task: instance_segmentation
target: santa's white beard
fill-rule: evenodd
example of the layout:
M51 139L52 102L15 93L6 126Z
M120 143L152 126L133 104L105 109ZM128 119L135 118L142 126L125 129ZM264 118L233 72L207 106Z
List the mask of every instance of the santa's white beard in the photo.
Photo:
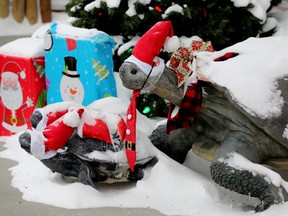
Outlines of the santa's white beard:
M11 89L11 88L8 90L3 90L3 87L1 90L1 98L3 105L7 108L11 110L16 110L20 108L23 102L23 96L21 88L18 88L16 91Z

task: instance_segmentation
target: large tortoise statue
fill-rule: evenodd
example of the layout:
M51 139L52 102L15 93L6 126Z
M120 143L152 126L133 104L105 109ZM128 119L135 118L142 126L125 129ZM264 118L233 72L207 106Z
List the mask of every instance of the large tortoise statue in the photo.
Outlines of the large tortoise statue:
M288 46L287 38L273 37L269 38L251 38L243 42L227 48L218 52L194 52L189 68L193 68L193 74L187 78L197 83L197 92L203 92L201 106L187 127L180 128L173 131L168 135L166 125L160 124L149 137L154 145L172 158L182 163L190 149L211 162L210 171L212 179L218 184L233 191L259 199L261 203L255 207L255 211L263 211L273 204L280 203L288 200L288 190L287 183L276 173L270 169L272 165L288 170L288 136L287 132L288 118L288 69L284 73L281 64L288 64L287 51ZM152 75L156 63L147 62L139 53L143 44L142 37L134 48L135 52L120 67L119 74L123 84L127 89L153 93L179 107L183 101L187 85L179 85L179 78L173 70L165 65L160 73ZM261 96L266 93L259 91L249 93L249 85L266 85L265 80L271 80L275 72L273 84L272 96L266 104L264 102L259 112L250 107L249 103L240 103L239 95L234 85L243 85L248 90L244 95L252 103L261 103ZM267 67L267 73L260 71L261 75L259 81L254 73L259 65L272 58L271 53L275 55L273 63ZM236 75L232 73L233 69L242 72L247 69L251 74L243 79L240 74ZM268 173L276 174L281 181L276 182ZM267 59L262 59L257 56L262 53L267 53ZM229 79L233 76L236 84L229 85ZM146 66L150 64L148 71L143 71L143 61ZM270 111L268 115L261 114L266 107ZM278 96L282 101L279 105L274 100ZM247 62L251 58L255 60L253 66ZM142 51L149 52L145 43ZM217 79L216 73L223 74ZM264 162L269 164L271 166L263 166ZM197 103L192 97L191 103ZM148 37L149 31L143 37ZM237 68L242 63L242 69ZM269 44L270 51L265 44ZM158 40L154 34L154 40ZM246 47L245 51L240 47ZM267 85L266 90L271 87Z
M59 173L66 179L74 179L81 183L88 185L94 188L96 183L113 183L129 181L136 181L142 179L144 175L143 169L149 165L153 165L157 160L151 148L152 144L147 135L141 129L137 130L139 142L136 149L137 157L133 172L128 164L125 152L125 142L121 137L125 134L126 125L125 121L126 111L124 108L127 104L123 99L112 97L97 100L86 107L80 105L73 102L62 102L46 105L45 107L36 109L29 119L34 130L28 130L19 135L19 142L22 148L39 159L48 168L52 171ZM68 110L77 107L85 110L81 117L79 125L71 130L64 127L59 122L65 115L70 114ZM34 150L43 144L38 140L44 135L47 142L51 140L48 151L43 154ZM144 116L139 116L145 122ZM66 141L60 140L66 136ZM117 106L110 106L113 104L117 104ZM55 124L55 128L50 126ZM112 140L106 140L111 138Z

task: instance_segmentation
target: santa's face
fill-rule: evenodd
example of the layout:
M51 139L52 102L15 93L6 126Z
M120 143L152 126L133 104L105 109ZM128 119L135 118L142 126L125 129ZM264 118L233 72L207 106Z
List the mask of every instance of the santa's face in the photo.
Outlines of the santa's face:
M23 102L23 96L21 86L18 80L19 79L17 79L10 77L3 77L2 76L0 93L3 105L7 108L11 110L16 110L20 108Z
M83 86L81 82L78 78L74 78L70 77L64 75L61 80L60 85L60 91L63 101L71 101L76 102L82 104L84 97L84 90Z

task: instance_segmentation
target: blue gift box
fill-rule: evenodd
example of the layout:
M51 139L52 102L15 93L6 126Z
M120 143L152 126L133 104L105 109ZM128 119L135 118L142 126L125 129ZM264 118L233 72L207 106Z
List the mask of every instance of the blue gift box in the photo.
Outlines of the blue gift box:
M47 93L47 103L49 104L64 101L73 101L85 105L89 105L92 101L109 96L117 96L116 85L113 74L114 70L113 57L114 40L110 36L103 32L96 29L86 29L74 27L67 24L53 23L45 36L44 42L45 52L45 65Z

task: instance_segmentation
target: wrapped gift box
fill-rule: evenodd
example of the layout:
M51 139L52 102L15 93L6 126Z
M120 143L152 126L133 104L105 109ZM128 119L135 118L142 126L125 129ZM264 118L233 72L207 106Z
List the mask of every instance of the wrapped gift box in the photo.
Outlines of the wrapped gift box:
M71 101L86 105L98 99L109 96L117 96L116 85L113 74L114 70L113 57L114 40L110 36L103 32L95 29L89 29L77 28L66 24L52 23L45 37L45 73L47 81L47 104L64 101Z
M0 136L8 136L25 130L31 127L29 119L35 108L44 106L46 102L46 95L44 69L45 64L44 57L44 45L43 40L35 38L21 38L6 44L0 47L0 104Z

